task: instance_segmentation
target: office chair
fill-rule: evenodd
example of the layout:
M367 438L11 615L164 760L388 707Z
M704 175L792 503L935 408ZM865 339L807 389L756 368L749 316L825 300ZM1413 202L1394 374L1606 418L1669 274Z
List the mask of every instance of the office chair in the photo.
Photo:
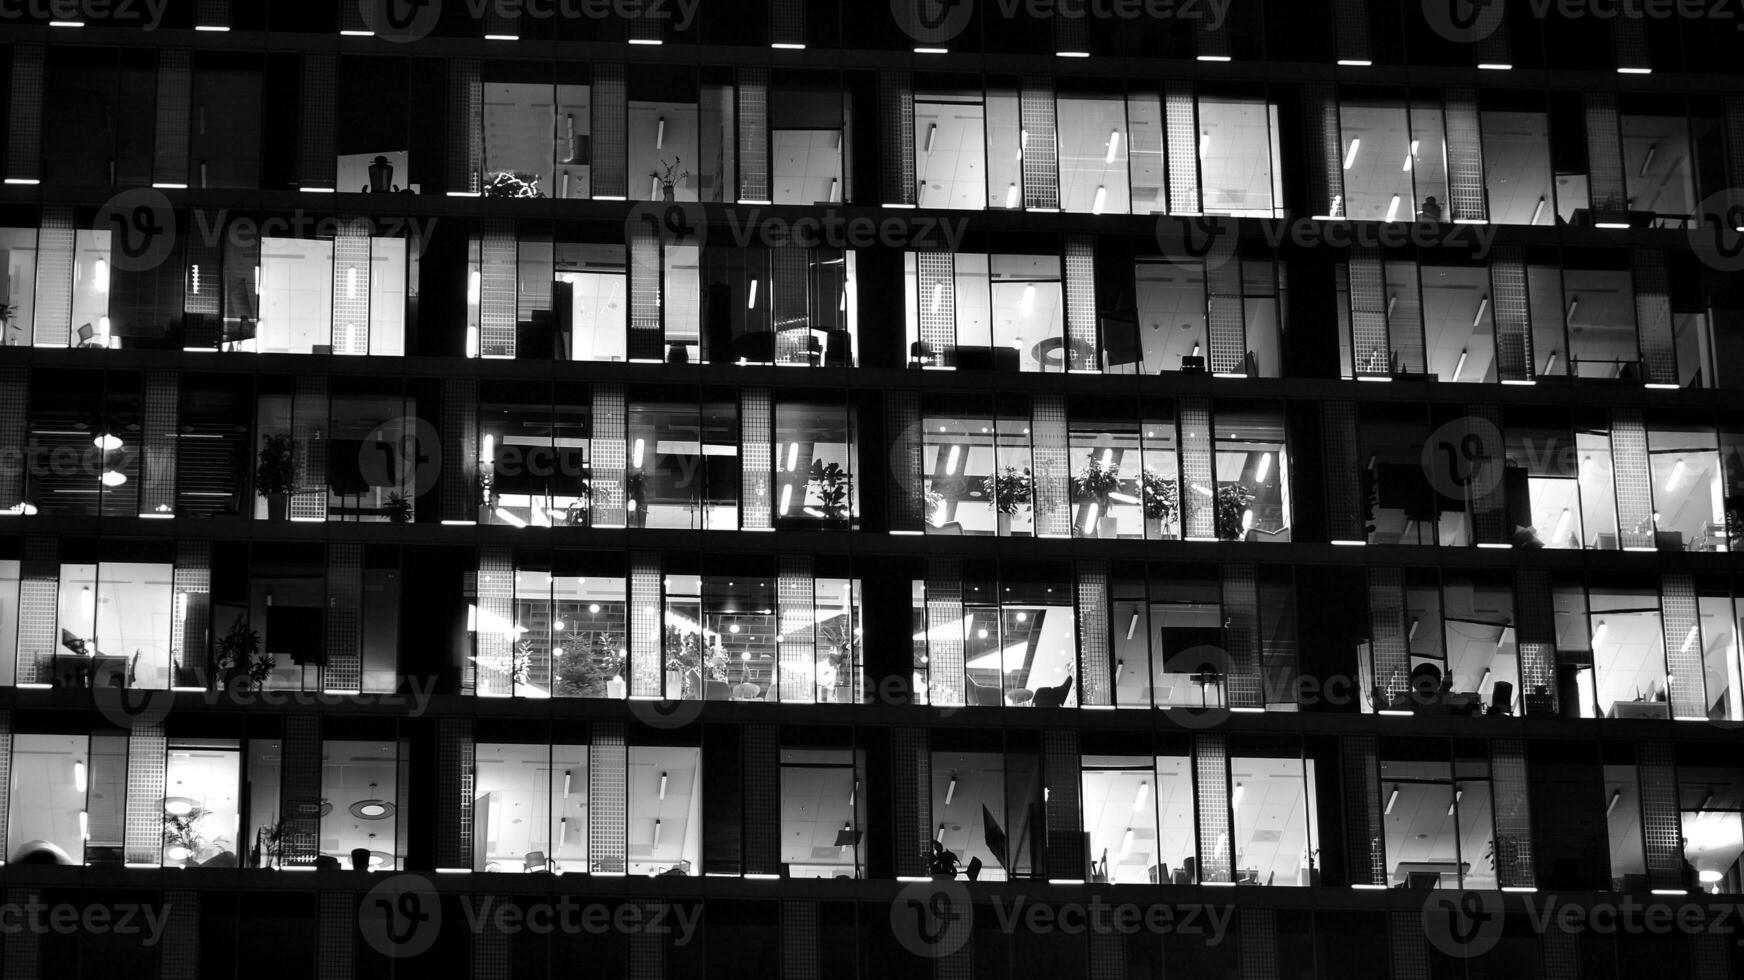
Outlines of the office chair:
M524 856L524 873L550 873L552 862L543 851L531 851Z

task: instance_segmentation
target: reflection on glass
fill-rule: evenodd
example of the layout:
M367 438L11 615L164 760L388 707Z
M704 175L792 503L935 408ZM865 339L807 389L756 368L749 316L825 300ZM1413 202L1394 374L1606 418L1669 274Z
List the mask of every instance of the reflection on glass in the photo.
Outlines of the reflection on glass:
M237 744L231 740L184 740L173 743L168 751L163 811L164 833L163 862L166 867L238 867L241 850L239 801L241 760Z
M6 854L9 864L47 864L80 865L85 864L85 843L89 836L89 815L85 807L91 778L89 745L86 736L20 733L13 736Z
M319 856L332 858L340 868L353 868L355 859L361 856L371 870L396 870L399 866L396 830L398 803L398 759L394 742L332 740L324 742Z

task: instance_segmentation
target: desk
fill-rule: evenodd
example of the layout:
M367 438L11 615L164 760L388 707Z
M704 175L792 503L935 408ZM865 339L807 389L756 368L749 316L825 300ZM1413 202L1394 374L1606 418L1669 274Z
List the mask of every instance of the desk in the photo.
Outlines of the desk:
M1469 874L1470 862L1436 861L1428 862L1401 862L1396 866L1393 878L1394 886L1403 886L1411 874L1431 874L1438 875L1442 884L1450 884L1454 887L1458 887L1461 875Z

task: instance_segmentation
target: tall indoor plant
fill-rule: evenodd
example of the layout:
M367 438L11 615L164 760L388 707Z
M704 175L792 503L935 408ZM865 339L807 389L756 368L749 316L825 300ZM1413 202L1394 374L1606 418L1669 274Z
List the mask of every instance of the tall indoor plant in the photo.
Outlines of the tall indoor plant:
M822 510L828 523L846 526L850 518L851 509L850 502L851 478L845 469L837 463L813 460L808 476L808 483L817 490Z
M1179 481L1165 477L1155 469L1148 468L1143 471L1141 481L1142 503L1146 525L1146 537L1153 540L1160 539L1173 532L1179 508Z
M1009 466L985 478L982 490L993 503L997 520L997 532L999 536L1010 536L1012 520L1022 507L1033 507L1033 484L1030 470L1026 468L1020 472L1016 467Z
M1215 523L1216 536L1221 540L1232 541L1242 540L1246 532L1244 516L1255 499L1253 492L1244 484L1222 484L1217 487Z
M256 492L267 499L268 519L278 521L287 520L289 497L296 482L295 441L287 433L267 436L258 455L256 475Z
M1100 455L1093 451L1090 455L1083 470L1071 478L1072 495L1074 503L1095 504L1097 517L1097 533L1099 537L1112 537L1116 534L1117 522L1110 512L1112 494L1118 491L1120 484L1118 472L1113 466L1105 465ZM1088 534L1087 530L1080 528L1080 532Z

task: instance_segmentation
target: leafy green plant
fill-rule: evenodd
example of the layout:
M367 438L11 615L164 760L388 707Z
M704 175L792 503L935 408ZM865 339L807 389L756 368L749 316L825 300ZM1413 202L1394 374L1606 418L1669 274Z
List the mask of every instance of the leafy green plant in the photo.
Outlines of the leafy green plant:
M1157 520L1167 524L1172 522L1179 511L1179 482L1165 477L1159 472L1148 468L1143 471L1141 479L1142 503L1144 515L1147 519Z
M222 685L239 671L252 677L252 666L260 656L261 637L257 631L253 630L245 615L238 615L225 634L218 638L215 650L215 666L218 674L217 681Z
M296 479L294 452L297 444L288 434L276 434L267 437L263 447L259 452L256 473L256 489L261 496L288 493L294 488Z
M1021 507L1033 505L1033 483L1030 469L1026 468L1020 472L1016 467L1006 467L1000 471L985 478L982 491L993 501L997 513L1014 516Z
M620 651L623 641L623 634L594 630L577 630L562 634L561 653L554 658L554 694L560 697L604 698L607 693L607 683L621 676L627 664Z
M847 520L850 515L849 497L851 486L851 476L837 463L814 460L808 475L809 482L817 488L821 505L827 519L840 521Z
M679 672L683 687L681 692L667 692L668 696L676 695L682 698L698 698L702 693L700 687L703 677L702 637L698 633L667 624L664 630L663 647L666 670Z
M392 492L386 498L383 505L383 511L392 523L401 524L409 523L413 515L413 506L411 500L402 493Z
M1119 474L1115 468L1104 465L1099 455L1093 452L1087 461L1085 468L1071 478L1071 490L1074 501L1081 502L1095 501L1103 505L1105 511L1110 494L1118 491L1120 484Z
M1245 533L1243 516L1255 499L1253 492L1243 484L1222 484L1217 488L1215 526L1218 539L1233 541L1241 539Z
M483 188L483 196L498 198L542 198L546 196L539 186L540 176L534 173L501 171L489 174Z
M662 159L660 163L665 172L656 172L652 174L664 188L674 188L678 182L687 179L692 175L688 171L678 174L678 169L681 163L681 157L676 157L672 163L668 164Z
M163 844L164 848L177 847L184 848L188 853L184 860L190 860L209 843L202 832L202 825L210 811L205 808L194 806L185 814L178 815L166 811L164 815Z

